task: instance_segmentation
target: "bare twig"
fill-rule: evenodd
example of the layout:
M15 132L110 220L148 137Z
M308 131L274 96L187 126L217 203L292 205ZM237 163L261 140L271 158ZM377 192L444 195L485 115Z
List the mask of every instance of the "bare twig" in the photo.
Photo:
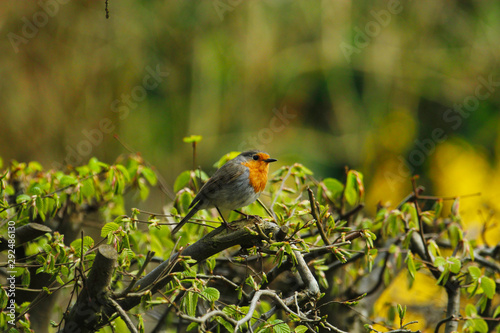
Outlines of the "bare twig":
M307 285L308 294L316 298L320 295L320 290L319 286L317 282L304 259L302 255L298 250L294 250L293 252L297 260L297 269L302 279Z
M285 311L294 315L298 317L303 321L310 322L315 322L318 320L308 318L301 314L297 313L290 309L287 305L275 292L268 290L258 290L254 295L250 304L249 309L246 315L241 319L236 322L235 332L244 324L248 322L252 318L256 308L258 302L262 296L269 296L273 298Z
M124 322L131 333L138 333L138 332L135 326L127 314L123 309L116 301L111 298L108 298L108 300L118 313Z
M227 321L234 325L238 325L237 324L236 320L235 320L222 311L216 310L207 313L200 317L192 317L180 312L178 314L181 318L204 325L205 323L213 317L218 316L223 318Z
M331 244L326 234L325 233L322 222L319 217L318 213L316 209L316 201L313 194L312 190L308 187L307 189L309 197L310 205L311 209L311 213L313 217L316 221L316 225L323 241L326 245L330 245Z
M414 194L414 198L413 202L415 206L416 211L419 224L419 232L424 248L424 252L425 258L422 258L432 263L433 263L433 260L430 254L424 234L423 225L423 220L421 214L420 207L418 204L417 199L419 198L418 189L416 183L416 181L417 177L415 176L411 178Z
M349 211L345 213L339 215L335 220L336 222L342 220L344 220L354 215L364 208L364 204L362 202L355 207Z
M438 322L434 331L434 333L438 333L441 326L446 323L453 320L457 320L458 319L454 316L450 316Z
M154 251L148 251L146 258L143 264L126 289L119 293L114 296L117 299L123 297L127 295L127 293L131 291L135 285L137 281L142 274L146 268L146 267L153 257L155 253Z

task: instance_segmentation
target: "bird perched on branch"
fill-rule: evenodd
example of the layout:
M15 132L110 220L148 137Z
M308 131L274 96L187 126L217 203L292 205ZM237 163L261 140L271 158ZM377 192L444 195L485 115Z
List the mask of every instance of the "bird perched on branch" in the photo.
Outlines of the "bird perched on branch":
M229 225L222 216L220 209L235 210L253 203L259 196L266 186L269 168L269 163L277 161L276 159L272 158L265 152L255 150L243 152L233 159L228 161L220 168L215 173L203 186L193 200L189 207L191 209L188 213L171 232L172 236L197 212L202 209L206 209L215 207L221 216L225 225L229 228Z

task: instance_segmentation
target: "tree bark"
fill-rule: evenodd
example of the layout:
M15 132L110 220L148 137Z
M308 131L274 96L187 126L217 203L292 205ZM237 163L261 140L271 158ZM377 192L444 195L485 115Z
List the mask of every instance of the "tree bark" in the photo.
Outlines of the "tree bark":
M79 333L94 332L96 324L103 319L100 317L103 307L107 306L108 289L118 257L116 250L111 245L101 245L98 250L92 267L88 277L84 282L84 286L76 302L65 321L63 333Z

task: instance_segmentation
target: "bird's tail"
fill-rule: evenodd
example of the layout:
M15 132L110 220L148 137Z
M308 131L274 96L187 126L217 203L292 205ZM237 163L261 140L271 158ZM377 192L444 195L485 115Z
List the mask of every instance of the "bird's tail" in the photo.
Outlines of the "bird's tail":
M199 208L202 204L202 200L199 200L183 219L179 222L175 228L171 231L171 235L173 235L179 231L185 223L187 223L190 218L199 211L200 208Z

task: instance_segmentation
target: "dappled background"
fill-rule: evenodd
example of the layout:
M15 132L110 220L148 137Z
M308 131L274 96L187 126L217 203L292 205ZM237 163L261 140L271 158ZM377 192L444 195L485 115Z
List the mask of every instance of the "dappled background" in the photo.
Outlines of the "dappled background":
M192 147L181 139L194 133L203 137L197 148L197 162L211 175L214 163L226 152L255 147L265 150L282 164L303 163L319 177L344 178L346 166L363 172L366 186L366 214L374 214L378 202L394 206L411 191L410 176L417 173L428 194L452 197L480 193L461 200L460 207L468 238L493 244L499 241L498 215L500 192L500 75L497 64L500 53L500 2L491 1L385 1L353 3L346 1L239 1L231 0L183 1L109 1L109 20L105 16L104 1L43 0L39 2L1 1L0 8L0 155L5 166L12 159L20 161L39 160L46 168L85 163L92 155L111 163L127 148L139 151L171 185L180 172L192 166ZM170 199L159 191L149 208L158 210ZM426 288L429 298L436 292ZM480 235L486 222L486 235Z

